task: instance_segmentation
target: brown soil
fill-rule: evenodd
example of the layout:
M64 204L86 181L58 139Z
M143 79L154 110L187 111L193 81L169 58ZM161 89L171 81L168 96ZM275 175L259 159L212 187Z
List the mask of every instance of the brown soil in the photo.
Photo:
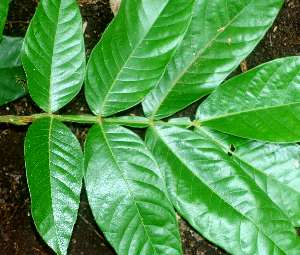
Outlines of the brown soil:
M44 242L36 231L30 212L30 198L26 181L23 152L23 144L28 126L0 125L0 253L4 255L21 254L55 254ZM285 0L284 5L273 25L251 55L246 60L246 67L250 69L260 64L279 57L300 55L300 0ZM109 255L115 253L105 239L94 221L84 191L82 194L78 217L70 244L68 254L98 254ZM84 21L88 21L85 33L86 52L88 56L113 17L107 0L94 1L88 0L78 1ZM23 37L36 8L38 0L24 0L20 1L14 0L10 6L8 21L3 34ZM204 254L209 255L228 254L221 249L210 243L195 231L183 220L179 218L180 231L184 254ZM27 96L8 104L0 107L0 115L14 114L19 115L29 115L41 112L29 96ZM90 113L82 92L70 104L60 110L60 114L79 114ZM79 140L83 144L90 125L68 124ZM188 108L179 112L175 116L193 116L199 103L198 101ZM241 73L241 69L237 68L231 76ZM132 111L140 114L140 107L135 107ZM144 134L139 131L140 136Z

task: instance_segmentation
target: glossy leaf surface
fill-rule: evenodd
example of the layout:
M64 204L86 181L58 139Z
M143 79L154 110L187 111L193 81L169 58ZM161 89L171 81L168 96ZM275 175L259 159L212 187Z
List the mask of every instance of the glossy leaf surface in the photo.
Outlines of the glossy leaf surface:
M49 246L58 254L67 254L67 249L77 217L77 211L79 206L82 183L83 171L83 154L79 143L76 138L66 126L57 120L49 117L45 117L37 120L31 125L27 133L25 143L25 158L27 178L31 199L31 208L32 214L37 230Z
M282 211L250 177L239 164L234 161L221 147L219 143L203 132L199 134L185 129L163 125L156 125L149 129L146 136L146 145L154 155L163 172L164 171L168 189L174 206L181 215L188 220L190 224L207 238L233 254L298 254L300 249L300 240L290 221Z
M232 155L231 159L235 161L257 184L283 211L289 218L295 227L300 227L300 169L299 164L300 156L300 146L297 144L289 144L285 145L279 144L267 143L240 138L207 128L202 129L214 140L218 142L223 151Z
M22 51L22 62L27 75L29 90L30 94L33 99L41 108L47 112L55 112L68 103L79 91L83 83L85 72L85 51L84 46L81 15L76 0L42 0L39 5L27 31Z
M212 92L239 64L254 48L264 35L273 22L283 2L282 0L229 0L224 2L223 0L216 0L212 1L196 1L192 19L190 26L185 36L173 57L167 67L166 71L159 84L146 98L143 102L143 107L146 117L152 116L155 119L159 119L169 116L202 97Z
M108 240L118 254L182 254L181 245L176 216L173 207L168 199L164 181L156 162L141 139L135 134L125 128L109 123L95 124L88 133L85 146L85 183L89 202L95 219Z
M3 36L0 42L0 95L0 105L10 102L27 94L28 92L27 85L23 83L26 81L26 76L22 66L21 57L21 51L23 40L23 38L15 37ZM21 79L18 83L18 78Z
M8 1L6 0L1 0L0 5L0 41L2 36L2 35L5 25L7 19L8 9Z
M183 37L189 24L195 0L155 0L147 1L123 0L118 13L105 32L97 46L94 49L88 62L86 78L86 98L90 108L95 115L108 116L132 107L138 103L156 86L173 54Z
M224 132L238 136L254 139L273 142L291 142L300 141L300 95L299 91L300 77L300 57L290 57L272 61L255 68L228 81L221 86L204 101L197 110L196 119L200 121L200 125L210 127L218 130Z

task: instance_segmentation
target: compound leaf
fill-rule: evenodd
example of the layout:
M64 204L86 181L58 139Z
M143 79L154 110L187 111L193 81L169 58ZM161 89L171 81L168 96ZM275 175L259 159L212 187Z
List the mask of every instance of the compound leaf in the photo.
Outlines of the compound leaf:
M94 114L104 116L108 116L132 107L138 103L156 86L173 54L183 37L189 24L195 0L153 0L149 1L135 0L123 0L117 15L105 32L100 41L93 51L88 62L85 87L86 97L89 106Z
M29 92L34 101L44 110L50 113L58 110L69 102L79 91L83 83L85 72L85 53L82 26L82 21L79 9L76 0L42 0L39 4L35 14L30 24L25 37L22 52L22 61L28 80Z
M181 244L175 212L169 200L162 175L155 160L142 141L137 135L126 129L117 125L109 123L104 123L100 124L95 124L90 130L87 136L85 147L85 174L84 178L89 202L95 219L97 223L117 253L122 254L182 254L181 248Z
M300 146L297 144L289 144L285 145L281 144L266 143L237 137L207 128L202 128L211 138L219 143L220 147L223 151L231 156L232 160L234 160L257 184L281 209L289 218L295 227L300 227L300 169L299 164Z
M26 76L22 66L21 57L21 51L23 40L23 38L15 37L3 36L0 42L0 78L0 105L2 105L12 101L25 95L28 93L26 82Z
M25 159L28 185L30 190L32 215L37 229L40 234L47 244L58 254L67 254L67 250L77 216L77 211L79 206L82 183L83 171L83 155L80 144L76 138L66 126L57 120L50 117L46 117L37 120L30 126L25 139Z
M8 9L9 9L8 2L7 0L1 0L0 5L0 41L2 36L2 35L5 25L7 19Z
M197 111L196 119L200 121L200 125L216 129L220 131L239 136L254 139L273 142L291 142L300 141L300 95L299 91L300 77L300 57L288 57L290 58L277 59L257 67L226 82L212 93L200 106Z
M239 164L235 161L220 147L219 143L203 132L195 133L189 130L163 125L155 125L148 129L146 137L146 144L155 157L166 177L167 187L174 205L178 212L186 218L192 226L210 240L219 245L232 254L299 254L300 240L292 224L284 213L250 177Z
M146 116L158 119L169 116L202 97L212 92L239 64L254 48L261 39L272 24L283 2L282 0L240 0L214 1L207 0L203 1L196 1L196 4L190 26L185 36L170 62L163 76L158 85L145 99L142 103L144 111Z

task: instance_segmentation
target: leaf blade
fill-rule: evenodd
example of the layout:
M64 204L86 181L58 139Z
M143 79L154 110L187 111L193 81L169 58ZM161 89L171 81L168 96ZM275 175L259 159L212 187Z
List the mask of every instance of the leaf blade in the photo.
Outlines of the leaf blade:
M300 99L297 85L300 81L300 57L287 57L289 58L278 59L264 64L234 78L226 82L212 93L199 107L196 114L196 119L200 121L200 125L216 129L223 132L242 137L265 141L281 143L286 143L300 141L300 133L299 129L300 121L300 117L297 110L300 106Z
M43 0L39 5L26 33L22 50L22 61L27 75L29 91L34 101L44 110L50 113L58 110L72 100L75 95L79 92L83 83L85 68L85 54L82 27L82 21L78 5L75 0Z
M23 40L23 38L4 36L0 42L0 60L1 58L0 67L0 78L1 76L0 85L0 105L2 105L12 101L25 95L28 94L28 90L27 86L25 86L18 82L16 76L26 82L26 76L22 66L21 57L21 51Z
M166 176L167 187L170 193L173 204L179 213L185 217L193 227L210 240L219 245L229 252L235 254L297 254L300 246L300 240L293 226L284 214L233 160L203 133L198 135L191 131L169 126L157 125L147 130L146 144L157 160Z
M97 124L92 127L87 136L85 148L85 181L89 202L93 213L97 223L118 254L182 254L181 245L175 213L173 208L167 197L165 187L161 174L155 161L141 140L133 133L126 129L113 124L103 123L102 125Z
M0 4L0 39L1 41L3 31L4 29L7 18L8 10L9 9L8 2L7 0L2 0Z
M45 117L35 121L30 127L27 133L24 146L25 150L25 160L28 185L30 190L32 214L37 230L48 245L58 254L67 254L67 249L77 217L77 211L79 206L82 183L83 171L83 154L79 143L76 138L66 126L57 120L49 117Z
M207 128L202 128L206 132L224 148L224 152L227 153L228 149L232 147L235 151L231 151L232 159L244 169L244 170L257 184L282 210L288 217L295 227L300 226L300 208L299 204L300 198L300 190L298 184L300 180L299 158L300 148L298 144L280 144L266 143L237 137Z
M213 91L237 66L254 48L261 39L267 30L272 24L283 2L280 0L255 1L251 0L243 1L230 0L225 3L221 1L197 1L190 26L185 36L170 62L163 76L158 85L145 99L142 103L145 115L154 119L160 119L171 115Z
M91 54L87 68L86 81L86 99L92 111L95 115L108 116L132 107L138 103L154 88L164 72L165 68L186 31L191 15L192 10L195 0L176 0L171 1L167 0L159 1L155 0L146 2L140 1L127 0L122 2L118 13Z

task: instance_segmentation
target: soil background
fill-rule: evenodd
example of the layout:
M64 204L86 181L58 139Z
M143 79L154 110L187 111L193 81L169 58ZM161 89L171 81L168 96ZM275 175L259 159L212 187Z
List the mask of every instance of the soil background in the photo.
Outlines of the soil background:
M45 243L36 231L31 215L30 206L30 195L27 187L23 145L28 126L17 126L5 124L0 124L0 251L1 255L25 254L43 254L51 255L56 254ZM282 57L300 55L300 0L285 0L284 5L274 23L265 36L255 49L247 58L243 65L235 70L230 76L231 77L240 73L247 68L248 70L258 65L274 59ZM88 204L85 192L83 190L77 221L75 225L69 248L68 254L80 254L89 255L93 254L110 255L115 253L95 223ZM82 0L78 2L86 28L84 33L87 57L89 56L93 48L98 42L113 16L107 0L94 1L90 0ZM9 15L3 35L24 37L28 26L38 4L39 0L14 0L10 5ZM178 216L183 249L185 255L196 254L214 255L219 254L228 254L224 251L206 240ZM29 95L1 107L0 108L0 115L29 115L42 112L31 99ZM82 90L77 97L69 104L60 110L58 114L91 114L85 101ZM77 137L82 145L91 125L74 124L67 125ZM189 116L193 119L197 108L200 102L196 103L178 113L173 117ZM136 106L125 114L141 115L141 106ZM143 137L143 131L132 129Z

